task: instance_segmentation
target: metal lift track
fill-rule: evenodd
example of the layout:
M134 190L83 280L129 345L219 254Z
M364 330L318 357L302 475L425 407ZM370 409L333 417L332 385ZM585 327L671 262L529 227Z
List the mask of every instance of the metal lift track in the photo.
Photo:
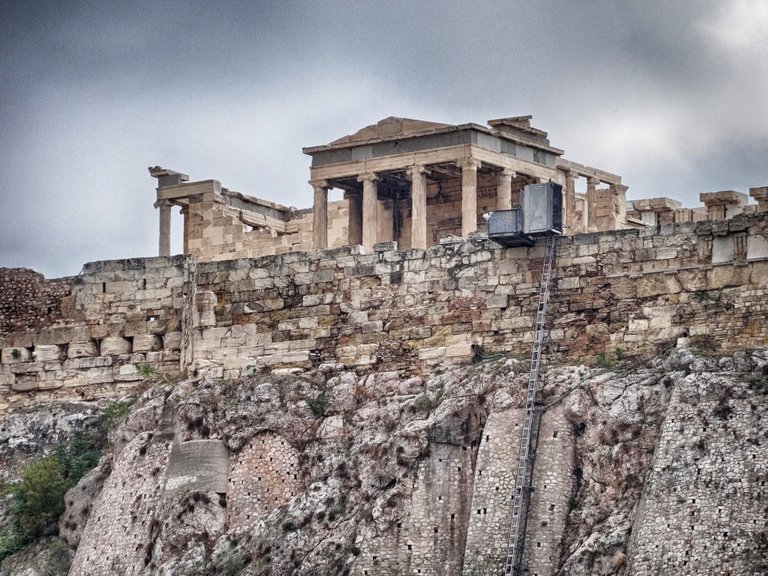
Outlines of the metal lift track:
M522 571L522 560L524 549L525 531L530 495L530 485L534 456L532 448L532 439L534 423L537 417L535 405L539 376L540 363L544 337L549 288L559 235L550 235L546 237L544 266L542 272L535 326L535 332L531 356L531 363L526 397L524 421L521 433L512 507L512 512L504 572L504 576L519 575Z

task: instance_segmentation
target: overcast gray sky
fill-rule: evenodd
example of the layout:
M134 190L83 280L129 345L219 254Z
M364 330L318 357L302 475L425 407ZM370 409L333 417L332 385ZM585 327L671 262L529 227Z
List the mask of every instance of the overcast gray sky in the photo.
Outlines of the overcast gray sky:
M598 0L290 1L136 1L0 0L0 266L32 267L50 277L76 274L86 261L157 255L157 213L153 206L155 182L145 168L156 164L190 174L191 180L215 178L231 189L298 207L310 206L309 158L301 153L302 146L321 145L389 115L450 123L483 122L494 117L533 114L533 125L549 132L552 145L564 149L567 158L622 175L630 198L671 196L695 206L700 192L768 185L768 0Z

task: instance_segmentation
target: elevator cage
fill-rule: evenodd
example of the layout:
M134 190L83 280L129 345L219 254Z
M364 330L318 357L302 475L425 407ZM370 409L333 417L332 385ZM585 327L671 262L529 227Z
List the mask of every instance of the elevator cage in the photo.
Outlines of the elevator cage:
M526 185L520 195L520 207L510 210L504 210L492 212L485 215L488 225L488 235L490 239L505 247L524 246L531 246L535 244L535 238L541 236L558 235L562 233L562 186L554 182Z

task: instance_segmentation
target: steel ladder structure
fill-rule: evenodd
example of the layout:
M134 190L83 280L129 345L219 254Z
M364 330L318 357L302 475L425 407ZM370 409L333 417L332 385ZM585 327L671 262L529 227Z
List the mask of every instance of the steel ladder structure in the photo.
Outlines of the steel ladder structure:
M551 235L546 238L545 257L540 286L538 305L535 323L535 332L531 356L531 362L525 406L524 420L521 432L519 452L515 479L512 512L504 572L504 576L513 576L521 573L527 515L530 493L530 482L533 465L534 453L532 446L534 423L537 419L537 411L535 406L539 376L540 363L545 331L545 325L550 282L559 236Z

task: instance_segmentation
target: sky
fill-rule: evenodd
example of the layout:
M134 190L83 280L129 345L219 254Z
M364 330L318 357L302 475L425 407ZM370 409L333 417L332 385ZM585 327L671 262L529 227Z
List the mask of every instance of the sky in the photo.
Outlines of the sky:
M324 144L391 115L454 124L528 114L568 159L621 175L630 199L668 196L695 207L700 192L768 186L768 0L401 0L228 1L0 0L0 267L30 267L50 278L77 274L85 262L157 255L159 214L153 207L155 182L146 167L158 165L188 174L191 180L218 179L227 188L299 208L312 206L309 162L301 147ZM174 212L172 252L180 252L181 217Z

